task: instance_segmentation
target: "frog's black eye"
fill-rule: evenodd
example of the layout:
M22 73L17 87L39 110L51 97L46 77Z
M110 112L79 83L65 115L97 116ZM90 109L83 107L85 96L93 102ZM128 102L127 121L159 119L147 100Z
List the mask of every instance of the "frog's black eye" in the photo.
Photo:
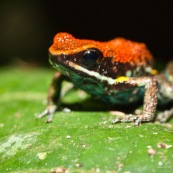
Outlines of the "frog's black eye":
M84 55L83 58L85 64L91 66L95 65L99 57L99 54L94 50L87 50Z

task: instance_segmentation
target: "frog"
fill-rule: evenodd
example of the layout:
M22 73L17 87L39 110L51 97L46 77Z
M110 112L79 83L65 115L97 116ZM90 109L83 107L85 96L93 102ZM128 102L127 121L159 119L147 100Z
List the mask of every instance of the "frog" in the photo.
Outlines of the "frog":
M118 117L113 120L112 124L131 122L136 126L144 122L154 122L152 121L166 122L173 116L173 106L170 108L163 111L156 115L157 107L159 105L171 103L173 102L173 61L169 62L166 68L162 73L154 69L154 58L145 43L141 43L120 37L118 37L108 41L98 41L87 39L79 39L68 33L64 32L60 32L55 35L53 42L49 49L49 62L57 71L54 76L48 92L47 102L47 106L44 111L40 113L37 117L39 119L45 116L48 116L46 122L52 122L55 112L60 108L61 102L62 81L70 81L75 87L84 91L97 99L101 100L107 104L114 105L122 105L125 110L126 105L135 104L141 100L143 100L143 110L138 114L132 113L126 114L122 117Z

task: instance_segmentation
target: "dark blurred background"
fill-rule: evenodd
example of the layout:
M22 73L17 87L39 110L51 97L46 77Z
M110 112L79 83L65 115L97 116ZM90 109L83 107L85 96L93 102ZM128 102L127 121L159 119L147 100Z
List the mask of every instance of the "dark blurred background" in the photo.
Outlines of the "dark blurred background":
M113 38L119 36L140 42L145 42L156 59L167 61L173 58L173 4L171 0L106 0L102 1L86 0L88 1L80 0L43 0L45 1L37 0L0 0L0 65L6 65L10 63L24 63L48 66L48 58L47 51L52 42L54 35L58 32L65 31L70 33L79 38L95 39L96 40L105 41Z

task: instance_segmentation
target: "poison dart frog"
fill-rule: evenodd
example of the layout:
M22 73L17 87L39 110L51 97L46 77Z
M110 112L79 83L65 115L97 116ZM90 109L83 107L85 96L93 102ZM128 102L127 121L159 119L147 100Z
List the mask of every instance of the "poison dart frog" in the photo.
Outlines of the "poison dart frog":
M46 108L37 118L40 118L48 114L47 122L51 122L55 111L58 110L60 103L61 83L65 80L72 82L74 86L85 91L95 97L109 104L118 105L125 105L138 102L142 97L143 101L143 111L139 114L127 114L122 118L115 119L112 123L125 122L133 122L136 127L142 122L149 122L155 120L162 122L166 122L173 114L173 107L170 109L162 112L155 116L157 104L169 103L173 101L173 61L169 63L166 69L163 73L157 73L157 71L153 69L153 57L144 43L140 43L121 38L116 38L106 42L102 42L84 39L78 39L67 33L62 32L57 34L54 38L54 42L49 49L49 58L50 64L59 71L56 72L48 93L48 104Z

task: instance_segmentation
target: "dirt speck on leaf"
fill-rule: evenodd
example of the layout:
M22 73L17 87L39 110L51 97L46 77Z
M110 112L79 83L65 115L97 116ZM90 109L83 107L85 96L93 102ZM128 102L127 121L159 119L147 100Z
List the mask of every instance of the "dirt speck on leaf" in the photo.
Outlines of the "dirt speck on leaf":
M66 173L67 171L67 169L63 167L58 167L53 169L49 172L52 173Z
M158 148L166 148L167 149L172 147L172 145L169 145L165 143L161 142L160 141L157 145Z
M150 156L153 156L158 152L152 148L149 148L147 151Z

